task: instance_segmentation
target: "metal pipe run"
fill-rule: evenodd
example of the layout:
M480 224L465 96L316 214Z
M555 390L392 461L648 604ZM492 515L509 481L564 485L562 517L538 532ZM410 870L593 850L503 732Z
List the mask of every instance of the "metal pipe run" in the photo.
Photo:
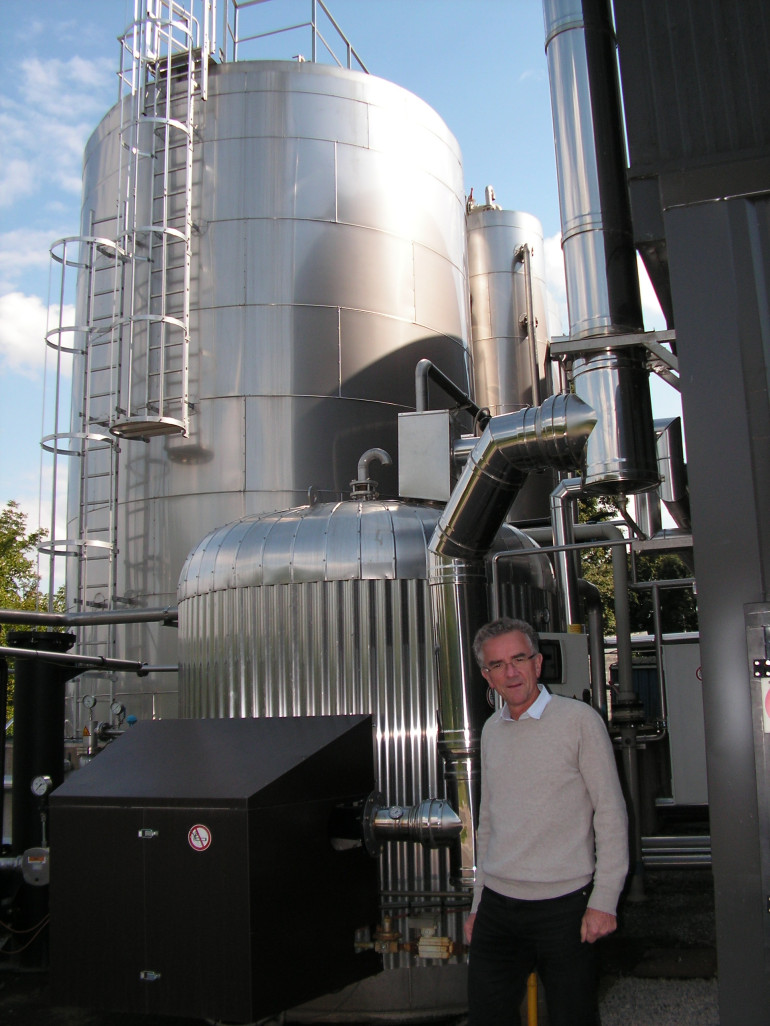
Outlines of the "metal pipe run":
M625 152L615 48L609 0L543 0L550 83L571 341L601 339L607 344L597 351L584 350L574 358L572 373L576 393L597 410L600 419L587 445L584 486L594 494L629 494L658 485L652 412L645 352L640 346L612 349L612 336L639 332L644 328L625 170Z
M711 848L711 839L709 835L693 835L673 836L660 835L642 837L642 855L645 866L651 868L666 868L670 867L687 868L712 865Z
M432 380L436 384L451 398L457 402L460 407L468 411L481 426L485 427L489 420L489 413L481 408L450 378L428 359L424 358L418 362L415 371L415 406L416 412L424 412L429 409L428 386L428 380Z
M176 625L178 616L176 607L171 606L159 608L150 608L131 610L103 610L99 612L59 613L20 610L16 609L0 609L0 623L55 627L73 627L103 624L115 624L149 622L162 622L167 625Z
M529 244L523 244L514 255L515 262L521 260L524 268L525 284L525 295L527 330L529 345L530 374L532 383L532 405L539 405L541 400L540 395L540 382L537 353L536 321L534 311L534 297L532 280L531 257Z
M146 676L151 673L160 672L178 672L178 665L152 665L142 662L97 656L84 655L76 653L54 652L37 649L27 649L19 647L0 646L0 655L8 657L30 659L45 662L103 669L122 670L135 673L140 676Z

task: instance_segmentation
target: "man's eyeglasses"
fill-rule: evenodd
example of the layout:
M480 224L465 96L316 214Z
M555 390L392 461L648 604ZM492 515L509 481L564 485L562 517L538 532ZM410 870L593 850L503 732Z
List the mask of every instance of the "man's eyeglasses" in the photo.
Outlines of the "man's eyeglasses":
M533 653L529 655L520 654L515 656L510 660L496 660L484 667L489 672L493 674L504 672L510 665L520 669L527 661L533 660L538 653Z

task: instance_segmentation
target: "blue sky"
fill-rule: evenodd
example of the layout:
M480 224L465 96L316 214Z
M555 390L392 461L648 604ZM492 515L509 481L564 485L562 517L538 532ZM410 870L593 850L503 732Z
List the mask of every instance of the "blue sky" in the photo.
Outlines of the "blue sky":
M39 523L39 493L43 494L42 524L48 526L47 502L50 485L45 479L41 490L40 439L43 433L45 334L49 290L50 246L56 239L78 233L82 155L87 138L117 98L118 36L133 17L134 0L2 0L3 42L0 66L0 137L4 142L0 175L0 505L14 498L28 514L30 530ZM480 198L490 183L501 206L526 211L540 218L546 240L550 282L557 306L563 303L559 240L559 214L541 0L327 0L327 5L371 73L398 83L422 98L440 114L462 146L466 191ZM307 19L311 0L273 0L254 9L260 17L285 25ZM308 30L280 40L278 56L290 58L300 51L309 56ZM653 391L656 413L669 415L678 411L676 395L662 384ZM652 303L644 303L647 329L666 327ZM551 323L553 333L567 330L565 310L562 324Z

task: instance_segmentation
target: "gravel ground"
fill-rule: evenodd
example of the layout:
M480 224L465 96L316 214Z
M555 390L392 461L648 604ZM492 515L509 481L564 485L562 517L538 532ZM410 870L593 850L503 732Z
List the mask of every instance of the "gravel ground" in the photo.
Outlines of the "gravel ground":
M602 1026L719 1026L716 979L644 979L629 977L613 980L604 993L601 1002L601 1014Z

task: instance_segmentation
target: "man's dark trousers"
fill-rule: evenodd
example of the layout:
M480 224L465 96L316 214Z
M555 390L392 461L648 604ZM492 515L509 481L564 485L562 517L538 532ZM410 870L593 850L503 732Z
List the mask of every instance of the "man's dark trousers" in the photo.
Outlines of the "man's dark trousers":
M587 905L588 889L582 889L557 898L531 901L508 898L485 887L474 924L469 959L469 1026L512 1026L519 1023L519 1011L530 972L537 971L543 984L550 1026L599 1026L595 946L580 940L581 921Z

